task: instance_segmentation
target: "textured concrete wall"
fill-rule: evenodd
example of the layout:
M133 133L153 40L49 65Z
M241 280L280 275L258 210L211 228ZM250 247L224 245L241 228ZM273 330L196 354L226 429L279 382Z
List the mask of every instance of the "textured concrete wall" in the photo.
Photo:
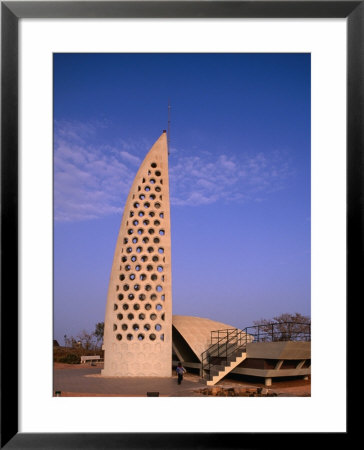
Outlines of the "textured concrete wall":
M111 273L106 307L104 340L105 360L103 375L112 376L172 376L172 322L171 257L169 187L167 138L165 131L153 146L142 163L136 176L127 199L117 241Z
M261 342L255 343L249 343L247 346L247 357L250 358L279 359L295 360L302 359L310 359L311 355L311 342L287 341L280 342L269 342L265 343Z

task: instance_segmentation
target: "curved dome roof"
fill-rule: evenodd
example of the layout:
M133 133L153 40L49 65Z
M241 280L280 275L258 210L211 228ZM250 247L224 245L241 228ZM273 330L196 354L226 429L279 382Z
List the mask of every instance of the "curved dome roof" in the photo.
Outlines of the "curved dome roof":
M178 331L186 341L200 361L201 354L211 345L211 331L229 329L235 329L236 327L209 319L191 316L172 315L172 324Z

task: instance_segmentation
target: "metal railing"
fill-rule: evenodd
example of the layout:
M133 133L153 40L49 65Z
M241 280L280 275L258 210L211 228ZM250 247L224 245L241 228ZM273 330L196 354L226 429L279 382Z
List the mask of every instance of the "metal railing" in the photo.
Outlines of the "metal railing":
M274 322L276 323L271 323L253 326L245 328L244 331L254 338L254 342L267 342L290 341L311 341L311 324L307 323L287 322Z
M220 366L226 366L230 360L232 361L237 356L239 352L245 352L246 344L253 340L244 331L236 329L227 329L225 330L217 330L211 332L211 346L201 355L202 369L203 374L207 373L211 380L211 370Z
M211 331L211 346L201 355L202 371L203 376L212 379L211 370L217 370L220 366L225 367L230 362L234 360L244 352L248 343L257 342L299 341L311 341L311 325L306 323L286 322L280 323L272 323L247 327L243 330L233 329L228 329Z

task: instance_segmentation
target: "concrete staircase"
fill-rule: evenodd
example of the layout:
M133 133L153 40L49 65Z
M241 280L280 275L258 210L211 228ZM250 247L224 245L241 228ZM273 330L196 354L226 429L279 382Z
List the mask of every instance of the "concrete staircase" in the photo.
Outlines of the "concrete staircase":
M246 354L245 348L236 351L236 352L227 358L227 365L214 365L209 373L204 377L208 386L214 385L223 378L230 372L246 359L247 355Z

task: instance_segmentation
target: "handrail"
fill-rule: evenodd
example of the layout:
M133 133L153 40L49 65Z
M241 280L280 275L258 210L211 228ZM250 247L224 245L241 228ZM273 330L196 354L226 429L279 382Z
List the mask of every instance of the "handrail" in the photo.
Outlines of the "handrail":
M223 364L227 365L228 358L241 352L246 351L246 344L252 342L265 342L288 341L311 341L311 328L310 324L293 322L277 322L247 327L242 330L235 328L211 331L211 346L201 354L202 374L207 371L211 379L211 369L215 366Z

